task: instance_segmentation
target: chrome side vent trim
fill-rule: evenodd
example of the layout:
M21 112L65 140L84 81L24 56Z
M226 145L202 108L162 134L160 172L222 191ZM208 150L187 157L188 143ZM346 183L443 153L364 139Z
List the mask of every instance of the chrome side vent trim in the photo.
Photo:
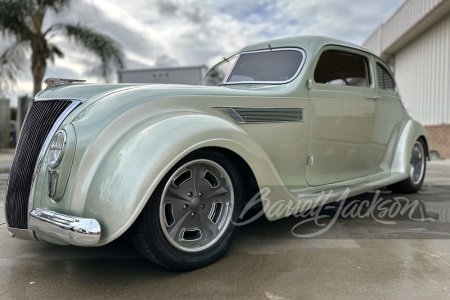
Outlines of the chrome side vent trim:
M229 116L234 122L239 124L246 123L261 123L284 122L299 122L303 121L303 108L263 108L241 107L216 107L216 109Z
M233 108L229 107L227 108L217 108L221 111L226 114L231 118L232 118L235 123L245 123L245 121Z

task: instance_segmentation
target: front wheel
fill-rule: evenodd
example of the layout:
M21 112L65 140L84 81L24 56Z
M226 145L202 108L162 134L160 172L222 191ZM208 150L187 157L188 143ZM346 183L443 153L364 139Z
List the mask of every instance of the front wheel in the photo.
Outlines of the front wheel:
M397 183L390 186L389 188L393 191L397 193L404 193L408 194L418 192L421 188L424 180L426 169L426 160L425 147L424 143L421 139L417 139L413 145L410 156L410 171L409 178Z
M238 229L232 221L237 221L238 215L242 208L244 194L240 176L236 168L231 161L218 152L208 151L198 151L188 156L172 168L159 185L130 232L133 243L142 254L152 261L167 268L183 270L194 269L210 264L222 256L229 246Z

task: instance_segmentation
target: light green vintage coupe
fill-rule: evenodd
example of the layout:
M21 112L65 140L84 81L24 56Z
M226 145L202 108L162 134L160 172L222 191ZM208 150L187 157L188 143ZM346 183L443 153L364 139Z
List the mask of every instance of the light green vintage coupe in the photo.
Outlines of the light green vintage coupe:
M429 155L427 140L423 127L409 116L402 105L392 72L379 58L359 46L333 39L320 37L295 37L256 44L243 49L210 70L201 86L116 84L86 84L73 80L55 79L47 80L48 87L35 97L23 126L8 184L6 207L8 229L13 237L81 246L99 246L107 244L128 232L134 244L145 257L163 266L176 269L193 269L209 264L223 255L236 234L242 211L249 199L262 190L266 191L262 204L267 218L273 220L284 216L270 212L279 211L289 203L288 214L297 213L325 203L317 197L323 191L334 191L326 202L336 201L345 190L348 197L379 187L388 186L399 192L412 193L421 188Z

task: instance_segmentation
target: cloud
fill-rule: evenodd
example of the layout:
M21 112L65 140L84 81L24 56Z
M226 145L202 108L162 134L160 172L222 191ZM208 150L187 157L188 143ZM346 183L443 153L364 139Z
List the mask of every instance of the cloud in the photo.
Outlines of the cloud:
M298 0L249 0L245 1L239 0L218 1L214 0L127 0L80 0L61 15L48 14L44 27L56 22L80 23L116 39L121 44L126 57L127 68L140 68L203 65L211 66L225 56L230 55L244 46L261 41L297 35L320 35L331 36L360 44L384 21L399 7L403 0L373 0L369 1L351 0ZM54 42L59 44L67 56L63 59L57 59L55 65L47 68L46 77L71 77L84 78L94 60L87 52L74 47L69 41L57 37ZM29 76L20 83L19 93L30 92L30 80ZM98 77L88 76L89 81L100 81Z
M159 13L166 16L174 16L178 10L178 8L175 2L173 1L158 0L157 2L156 2Z

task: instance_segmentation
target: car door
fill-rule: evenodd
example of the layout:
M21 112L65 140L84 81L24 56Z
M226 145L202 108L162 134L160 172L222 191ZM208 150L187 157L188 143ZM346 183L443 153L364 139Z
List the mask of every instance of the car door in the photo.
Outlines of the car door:
M310 115L309 140L309 156L307 170L307 180L309 185L315 186L339 182L373 174L379 172L379 167L373 159L375 148L372 142L374 127L376 103L378 97L373 78L373 69L370 55L355 49L333 46L327 46L322 49L316 59L311 70L308 82Z

